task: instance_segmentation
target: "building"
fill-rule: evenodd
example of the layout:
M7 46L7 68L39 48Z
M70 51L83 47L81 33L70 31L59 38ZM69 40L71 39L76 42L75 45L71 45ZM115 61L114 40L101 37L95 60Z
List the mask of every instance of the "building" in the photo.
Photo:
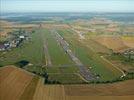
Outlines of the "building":
M24 39L26 37L24 36L19 36L20 39Z
M0 46L0 51L4 51L5 49L5 45L1 43Z

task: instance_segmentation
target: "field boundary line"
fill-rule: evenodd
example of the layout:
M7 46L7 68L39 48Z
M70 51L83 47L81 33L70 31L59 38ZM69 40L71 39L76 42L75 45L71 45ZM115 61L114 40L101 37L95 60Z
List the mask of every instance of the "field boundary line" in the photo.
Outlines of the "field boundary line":
M88 82L87 80L82 77L79 73L73 73L80 77L83 81Z
M120 71L123 75L120 77L126 76L126 74L119 68L112 63L108 60L105 58L103 57L105 56L99 56L108 63L110 64L115 68Z

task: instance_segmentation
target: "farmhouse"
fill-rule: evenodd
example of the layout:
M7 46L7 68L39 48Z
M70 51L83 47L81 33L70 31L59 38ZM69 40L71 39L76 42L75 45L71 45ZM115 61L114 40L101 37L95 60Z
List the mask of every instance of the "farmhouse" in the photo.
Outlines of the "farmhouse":
M26 37L24 36L19 36L20 39L24 39Z

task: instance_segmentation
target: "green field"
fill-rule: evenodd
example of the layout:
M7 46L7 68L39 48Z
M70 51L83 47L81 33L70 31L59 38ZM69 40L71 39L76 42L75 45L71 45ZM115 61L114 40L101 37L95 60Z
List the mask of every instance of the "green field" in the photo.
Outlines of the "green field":
M50 81L51 80L57 80L61 83L67 84L68 83L77 83L77 84L85 82L83 81L85 80L81 80L83 79L79 77L78 74L79 71L77 67L71 66L67 67L50 67L46 68L47 73L48 73Z
M35 33L31 33L31 39L27 41L24 41L24 42L20 47L11 49L10 51L2 52L0 52L0 64L4 66L5 65L13 64L17 62L22 60L26 60L35 65L41 65L45 64L45 55L43 51L43 46L44 40L43 35L45 35L41 33L40 30L37 29Z
M79 72L78 68L74 66L71 66L67 67L46 67L46 71L49 73L75 73Z
M49 74L49 79L52 80L58 80L60 83L65 84L70 84L68 83L75 84L73 83L78 84L86 82L80 78L77 74L73 74L73 73L68 74L64 73L66 74L54 73L56 74L52 73L54 74Z
M36 72L37 74L47 72L51 80L56 80L62 83L82 83L83 81L77 74L80 72L74 63L67 54L62 47L57 41L53 34L47 29L37 29L35 32L30 34L31 38L30 40L24 41L24 42L20 47L12 49L9 51L4 52L0 52L0 65L7 65L14 64L22 60L25 60L29 61L29 62L34 65L23 67L27 70L31 72ZM113 80L119 78L122 74L110 64L105 61L100 57L100 53L110 54L110 50L102 46L91 40L86 40L88 41L81 42L78 40L78 36L73 32L69 30L58 30L59 34L69 43L71 49L75 54L81 61L83 64L89 68L92 67L90 70L96 75L100 75L100 79L98 80L102 81ZM51 67L45 66L46 64L44 47L45 43L47 43L48 53L49 53L52 64L52 66ZM44 68L41 67L44 66Z
M95 53L92 48L90 48L86 47L83 43L79 42L77 36L70 31L66 30L61 30L60 29L59 34L64 37L67 42L68 40L68 44L69 43L71 48L76 55L82 62L84 64L88 67L92 67L92 69L90 69L92 72L100 75L100 80L102 81L113 80L121 76L121 72L120 72L116 69L110 64L106 62L102 59L101 58L99 55L100 54Z
M54 37L49 30L45 29L41 30L42 32L43 34L44 32L45 37L48 47L48 49L51 60L53 66L68 65L73 65L74 64L69 57L65 52L63 49L58 43Z
M41 30L38 30L34 33L31 34L31 38L32 37L30 41L25 41L20 47L12 49L11 51L4 52L0 52L0 61L1 65L4 65L13 64L21 60L26 60L35 65L45 65L45 56L44 52L43 47L45 44L44 45L44 40L46 39L48 47L50 58L51 56L51 59L53 66L68 65L72 65L74 64L69 57L64 51L62 47L59 45L58 44L54 37L51 35L49 30L43 29L39 29Z

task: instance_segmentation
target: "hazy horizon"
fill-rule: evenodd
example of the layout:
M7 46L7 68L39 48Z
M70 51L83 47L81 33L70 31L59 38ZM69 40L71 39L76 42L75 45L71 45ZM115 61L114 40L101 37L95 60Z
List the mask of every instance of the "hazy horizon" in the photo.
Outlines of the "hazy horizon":
M33 12L54 12L76 12L80 13L84 12L85 13L92 12L101 13L110 12L114 12L133 13L134 11L134 1L130 0L97 0L64 0L61 1L61 0L28 0L1 0L1 13L20 12L20 13Z

